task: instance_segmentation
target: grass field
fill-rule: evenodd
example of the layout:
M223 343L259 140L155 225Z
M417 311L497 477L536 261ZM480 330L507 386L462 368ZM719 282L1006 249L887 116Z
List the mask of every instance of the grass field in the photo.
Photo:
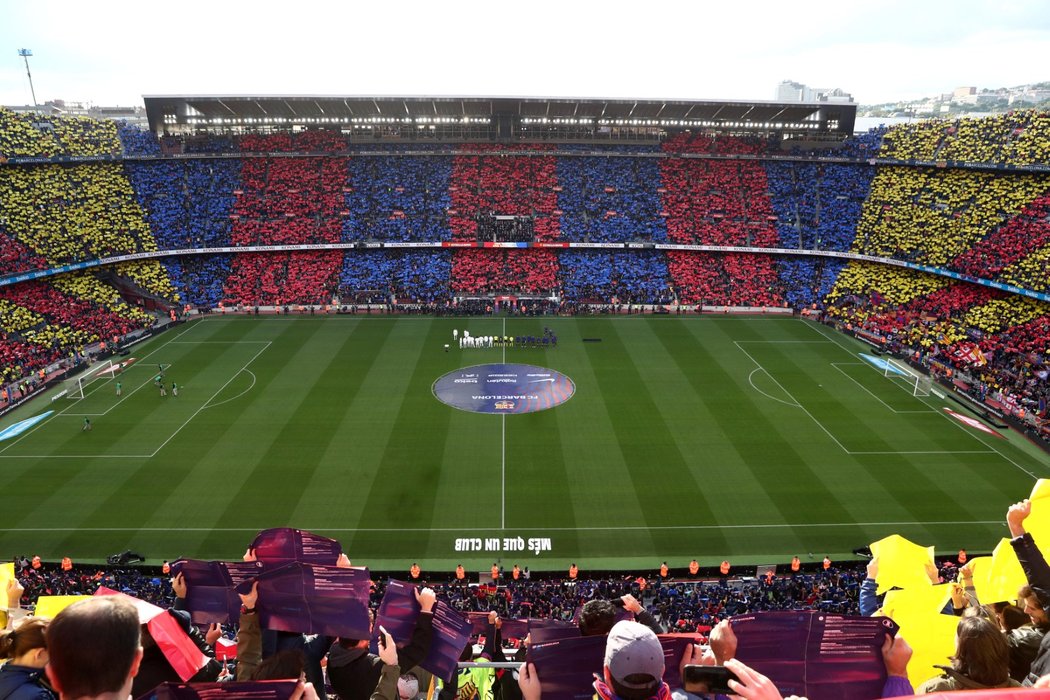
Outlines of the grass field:
M1013 434L1005 441L964 426L940 410L951 401L918 397L859 358L865 346L810 322L784 318L679 317L458 319L351 317L223 317L195 321L133 348L137 362L120 377L124 395L117 398L112 380L95 382L83 400L41 400L0 421L0 429L53 408L56 413L19 436L0 442L4 503L0 513L0 553L89 560L131 548L156 561L178 557L237 558L258 529L289 525L338 538L355 563L399 571L417 560L424 569L487 569L494 560L542 569L656 568L662 559L679 568L695 556L707 567L727 557L735 563L838 558L885 535L899 533L943 551L989 551L1003 534L1006 507L1029 494L1034 478L1050 475L1050 458ZM507 416L467 413L437 402L430 388L438 377L459 367L505 361L547 366L568 375L577 385L573 399L548 411ZM538 334L546 324L559 334L557 349L442 350L457 327L473 334ZM161 397L152 382L159 364L181 395ZM95 429L80 430L87 415Z

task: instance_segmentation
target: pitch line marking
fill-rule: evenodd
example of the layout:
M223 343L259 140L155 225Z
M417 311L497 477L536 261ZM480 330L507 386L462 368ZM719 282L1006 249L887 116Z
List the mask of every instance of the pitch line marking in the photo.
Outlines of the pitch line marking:
M151 458L157 454L162 449L187 425L201 412L209 407L210 402L217 396L242 372L247 370L247 367L265 351L270 347L273 341L263 341L267 344L261 348L236 372L206 401L169 436L150 456Z
M801 406L796 403L790 403L779 398L773 396L763 391L754 384L753 377L756 372L765 372L769 377L769 373L762 367L757 367L749 374L748 379L750 385L759 393L773 400L794 408L801 408Z
M524 526L513 529L543 532L604 531L632 530L637 531L664 530L704 530L798 528L853 527L947 526L1004 525L1003 520L978 521L969 520L965 521L931 521L927 522L911 521L881 522L813 523L766 523L762 524L653 526L637 525L578 527L542 527ZM492 532L491 528L332 528L312 526L304 528L311 531L361 533L379 532L388 533L435 532ZM73 528L6 528L8 532L171 532L171 527L118 528L94 528L77 527ZM259 532L265 525L248 528L224 528L180 527L179 532Z
M846 365L855 366L859 365L863 366L865 363L836 363L832 362L831 365L833 367L853 382L859 387L870 395L877 401L894 413L903 414L930 413L935 411L930 407L923 410L897 410L885 402L866 387L842 369L839 365Z
M10 457L5 452L33 433L59 416L66 415L66 413L77 405L75 403L62 410L55 413L26 432L0 450L0 457ZM140 367L144 361L166 348L168 344L175 342L198 325L188 323L186 328L171 338L143 357L139 364ZM106 385L111 380L106 380L97 388L85 396L85 398L92 395ZM106 457L106 455L98 455L101 457ZM135 391L142 387L140 385Z
M235 400L246 394L253 389L256 383L257 379L252 371L245 369L240 370L249 374L252 378L251 384L243 391L235 396L215 404L205 405L204 408L213 408Z
M797 404L799 408L817 424L847 455L851 452L810 412L770 373L765 369L763 365L744 349L738 341L733 341L740 351L750 359L769 376L772 381L789 397Z
M922 401L932 408L951 424L971 437L977 440L981 444L985 446L1021 471L1033 478L1038 478L1035 474L1024 467L1016 461L1003 453L993 444L989 444L979 436L972 433L957 421L947 414L942 411L938 411L929 401ZM823 337L829 339L853 357L854 351L844 345L833 336L828 336L824 331L820 324L806 324ZM806 323L804 319L799 319L801 323Z
M64 459L68 458L81 459L103 459L114 458L147 459L153 458L169 442L197 415L206 408L217 406L237 398L248 390L237 396L214 405L208 404L216 396L243 371L248 371L247 367L264 351L269 348L273 341L213 341L228 343L265 343L264 347L259 350L243 367L231 376L223 385L155 450L151 454L143 455L114 455L108 454L84 455L8 455L3 453L22 439L44 424L61 415L77 416L84 415L105 415L103 414L80 414L66 413L77 404L55 414L19 438L0 450L0 458L13 459ZM155 354L168 345L174 343L178 343L177 339L191 330L199 324L193 324L186 329L141 359L145 360ZM132 390L129 394L140 389L149 383L148 379L144 383ZM96 391L100 389L111 380L106 380ZM131 368L144 366L141 362ZM183 341L191 344L193 341ZM254 380L252 385L249 390L254 387ZM93 395L94 391L87 395Z

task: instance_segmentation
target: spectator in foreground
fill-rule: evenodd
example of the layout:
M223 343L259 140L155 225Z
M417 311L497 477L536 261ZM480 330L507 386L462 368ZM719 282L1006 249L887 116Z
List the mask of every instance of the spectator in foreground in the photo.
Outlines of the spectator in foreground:
M614 601L595 599L586 602L581 608L578 623L580 631L583 636L601 635L609 633L618 620L618 608L622 607L635 615L635 619L640 623L653 630L657 634L663 633L664 629L651 613L649 613L633 595L628 594Z
M380 657L369 653L369 640L340 639L331 649L328 659L328 673L333 690L343 700L367 700L377 687L382 675L384 663ZM437 598L430 588L416 589L416 598L422 608L409 644L398 651L399 667L411 669L424 659L429 650L433 631L432 625L433 609Z
M102 596L75 603L58 614L48 627L46 639L49 656L47 675L62 700L124 700L129 696L134 678L137 674L143 653L140 643L140 626L138 614L134 606L126 601L114 596Z
M608 635L604 660L602 678L595 677L593 686L597 700L645 700L652 697L661 700L671 700L671 690L663 680L665 666L663 649L654 631L639 623L625 620L615 624ZM525 664L519 669L519 684L524 700L541 700L541 684L534 664Z
M944 671L942 676L930 679L916 690L916 695L943 691L987 689L992 688L1020 687L1020 683L1009 676L1009 650L1005 639L996 626L983 617L962 617L959 623L956 636L956 651L951 660L951 666L935 666Z
M15 629L0 631L0 659L10 659L0 669L0 697L4 700L55 700L55 695L46 681L44 670L48 662L48 652L45 634L50 620L43 618L26 618Z
M1010 542L1026 575L1028 585L1021 589L1020 596L1024 603L1024 610L1030 617L1034 627L1045 630L1048 626L1047 610L1050 606L1050 568L1031 535L1024 527L1024 521L1031 512L1031 502L1027 499L1010 507L1007 514L1007 524L1012 538ZM1027 676L1021 683L1025 686L1032 686L1042 676L1050 673L1050 634L1046 634L1042 639Z
M622 621L615 624L609 632L604 660L603 679L595 681L594 686L597 696L604 700L611 700L616 697L626 700L643 700L647 698L670 698L670 689L662 679L665 667L663 649L655 633L644 625L631 621Z

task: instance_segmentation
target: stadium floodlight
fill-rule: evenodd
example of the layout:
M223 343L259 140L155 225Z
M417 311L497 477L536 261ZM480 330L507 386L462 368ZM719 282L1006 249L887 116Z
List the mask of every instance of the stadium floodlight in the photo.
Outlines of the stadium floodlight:
M18 55L24 59L29 80L34 107L38 106L37 100L35 96L35 90L34 88L27 58L33 55L31 50L23 48L18 50Z

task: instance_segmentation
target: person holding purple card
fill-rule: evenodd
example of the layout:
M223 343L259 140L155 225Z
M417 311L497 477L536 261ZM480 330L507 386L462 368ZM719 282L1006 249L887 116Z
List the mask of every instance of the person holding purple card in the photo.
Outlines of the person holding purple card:
M368 700L382 676L383 662L379 656L369 653L369 642L367 638L358 640L341 638L332 647L328 657L329 678L333 689L342 700ZM399 666L408 671L425 658L429 650L433 632L433 610L437 597L431 588L421 588L414 592L421 609L411 639L408 644L398 651Z

